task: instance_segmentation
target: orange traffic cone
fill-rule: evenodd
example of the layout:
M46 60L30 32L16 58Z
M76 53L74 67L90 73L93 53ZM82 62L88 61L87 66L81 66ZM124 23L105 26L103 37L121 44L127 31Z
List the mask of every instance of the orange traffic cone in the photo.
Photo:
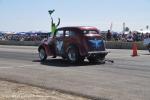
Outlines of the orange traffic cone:
M133 57L138 56L137 50L137 46L136 43L133 43L132 50L132 55Z

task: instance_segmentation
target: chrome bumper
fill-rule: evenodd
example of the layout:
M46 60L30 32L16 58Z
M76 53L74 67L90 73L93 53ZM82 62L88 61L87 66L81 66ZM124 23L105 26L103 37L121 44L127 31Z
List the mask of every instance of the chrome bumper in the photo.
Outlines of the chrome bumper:
M92 51L88 52L88 54L108 54L110 52L106 51Z

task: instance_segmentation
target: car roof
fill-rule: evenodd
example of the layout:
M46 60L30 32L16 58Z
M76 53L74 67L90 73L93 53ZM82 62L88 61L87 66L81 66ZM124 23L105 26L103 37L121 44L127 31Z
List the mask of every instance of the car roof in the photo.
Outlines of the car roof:
M91 26L71 26L67 27L61 27L57 29L72 29L85 30L99 30L95 27Z

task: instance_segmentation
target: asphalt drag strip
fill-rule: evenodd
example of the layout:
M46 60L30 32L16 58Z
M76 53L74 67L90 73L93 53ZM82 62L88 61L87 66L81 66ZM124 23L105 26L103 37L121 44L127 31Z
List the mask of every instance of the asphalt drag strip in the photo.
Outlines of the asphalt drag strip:
M138 51L139 56L135 57L131 57L131 50L110 49L111 53L107 55L107 59L114 60L115 63L106 62L105 64L95 63L97 64L91 64L86 61L82 64L73 65L66 62L60 58L53 59L49 58L46 62L42 63L39 60L37 51L37 47L17 47L19 46L13 47L6 46L0 49L0 78L10 80L35 86L43 87L49 89L54 89L68 92L73 93L80 94L101 99L120 100L150 100L149 92L150 94L150 61L149 63L150 55L144 55L149 53L143 50Z

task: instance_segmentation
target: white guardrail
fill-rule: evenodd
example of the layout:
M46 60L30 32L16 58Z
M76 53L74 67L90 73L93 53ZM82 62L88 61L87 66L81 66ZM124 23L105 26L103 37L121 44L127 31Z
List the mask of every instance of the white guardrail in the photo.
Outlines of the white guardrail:
M150 44L150 38L146 38L146 40L145 38L143 44L146 46Z
M114 41L109 41L107 42L106 43L106 48L109 49L131 49L132 48L132 44L134 43L130 42L126 42ZM0 45L11 45L26 46L38 46L40 43L40 41L8 41L0 40ZM136 42L138 49L143 50L148 49L144 46L146 45L143 45L143 42Z

